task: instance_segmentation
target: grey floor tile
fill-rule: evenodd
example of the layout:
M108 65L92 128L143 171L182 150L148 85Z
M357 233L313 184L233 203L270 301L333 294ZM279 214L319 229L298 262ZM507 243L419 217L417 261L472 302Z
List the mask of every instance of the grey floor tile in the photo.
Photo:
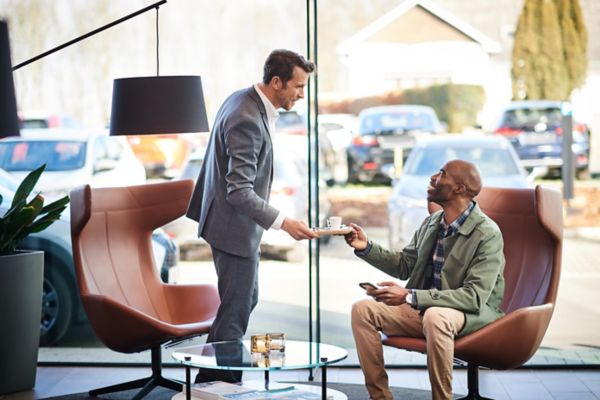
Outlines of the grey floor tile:
M557 400L598 400L597 396L590 392L563 392L561 393L553 393L554 399Z
M505 382L504 387L506 391L512 400L552 400L554 399L550 392L547 390L541 382L513 382L509 383Z
M510 383L508 384L521 383L539 383L540 381L534 372L535 371L522 369L520 370L498 371L495 372L497 377L499 381L503 384Z
M596 370L588 370L574 371L574 374L583 382L600 381L600 369Z

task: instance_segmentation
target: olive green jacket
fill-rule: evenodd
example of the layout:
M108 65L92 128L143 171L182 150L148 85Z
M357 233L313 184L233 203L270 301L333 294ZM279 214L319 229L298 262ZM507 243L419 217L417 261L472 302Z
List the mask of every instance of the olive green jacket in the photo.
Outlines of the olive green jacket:
M471 213L456 235L443 239L445 261L441 274L442 290L429 288L433 272L432 254L437 239L437 235L442 216L442 210L427 217L414 235L410 244L400 252L388 250L374 243L368 254L359 256L375 267L388 274L402 280L407 280L406 288L415 289L418 309L424 310L430 307L450 307L464 312L466 317L465 325L458 335L464 335L477 330L502 316L500 306L504 292L504 282L503 273L505 261L503 253L503 239L498 226L475 205Z

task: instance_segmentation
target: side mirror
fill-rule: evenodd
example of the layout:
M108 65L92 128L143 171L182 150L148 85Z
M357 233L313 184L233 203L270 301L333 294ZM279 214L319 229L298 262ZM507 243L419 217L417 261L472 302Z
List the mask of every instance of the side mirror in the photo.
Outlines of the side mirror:
M106 159L100 159L95 162L94 167L94 174L98 174L97 173L109 171L115 169L117 161L112 159L104 158Z

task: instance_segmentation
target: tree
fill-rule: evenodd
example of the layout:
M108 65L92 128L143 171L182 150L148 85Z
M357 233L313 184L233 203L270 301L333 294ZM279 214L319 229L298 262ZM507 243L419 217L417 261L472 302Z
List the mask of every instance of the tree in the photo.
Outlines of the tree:
M512 57L512 86L514 99L548 99L563 100L568 99L572 91L584 83L587 66L587 33L578 0L526 0L517 25Z
M574 89L581 87L585 82L587 73L587 55L588 33L585 24L580 6L577 0L557 0L558 16L560 23L562 35L562 39L567 70L569 76L567 92L571 93Z

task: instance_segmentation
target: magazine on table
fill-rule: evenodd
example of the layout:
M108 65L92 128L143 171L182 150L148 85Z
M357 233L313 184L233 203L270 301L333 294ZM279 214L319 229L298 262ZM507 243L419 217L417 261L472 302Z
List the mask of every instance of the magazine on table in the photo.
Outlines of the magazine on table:
M191 385L191 396L196 399L207 400L219 400L228 399L227 395L232 395L256 392L256 390L239 384L235 384L221 381L212 381L210 382L196 383ZM183 389L183 393L187 392L184 384Z
M223 399L232 400L319 400L322 398L320 393L305 391L307 390L295 389L289 389L291 390L272 392L262 391L258 391L235 394L225 395L224 394Z

